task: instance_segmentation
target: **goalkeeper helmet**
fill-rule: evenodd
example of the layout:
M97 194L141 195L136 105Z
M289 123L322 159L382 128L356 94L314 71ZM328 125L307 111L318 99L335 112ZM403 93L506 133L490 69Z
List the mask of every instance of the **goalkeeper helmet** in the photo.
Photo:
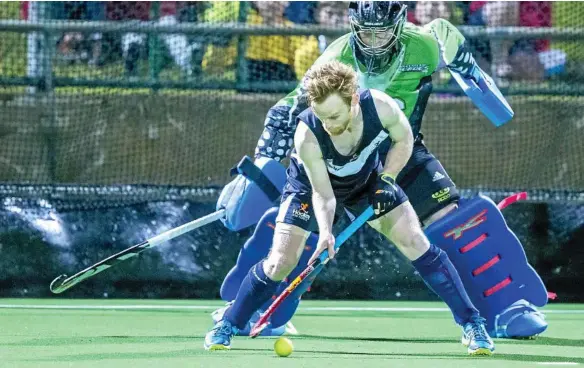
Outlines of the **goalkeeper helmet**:
M391 63L395 55L399 53L401 45L399 39L406 21L406 11L407 7L400 2L396 1L352 1L349 5L349 18L351 29L351 41L357 60L366 66L368 73L383 73Z

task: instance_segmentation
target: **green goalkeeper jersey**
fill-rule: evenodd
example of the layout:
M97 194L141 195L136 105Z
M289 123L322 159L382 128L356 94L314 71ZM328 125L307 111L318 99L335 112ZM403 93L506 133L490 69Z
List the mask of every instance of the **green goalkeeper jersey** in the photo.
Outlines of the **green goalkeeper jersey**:
M401 46L399 54L395 56L389 67L384 73L375 75L368 75L364 72L365 67L357 61L350 43L350 33L339 38L330 45L316 61L314 65L318 65L334 60L350 65L357 71L361 88L370 88L383 91L394 99L409 119L415 137L419 133L423 114L427 100L432 88L431 83L431 75L438 70L451 64L464 40L462 34L450 23L443 19L436 19L422 28L407 22L400 37ZM296 89L278 102L276 106L287 105L293 110L303 109L307 107L303 93L302 81ZM288 121L288 127L295 128L296 121ZM291 111L290 117L296 116L300 111Z

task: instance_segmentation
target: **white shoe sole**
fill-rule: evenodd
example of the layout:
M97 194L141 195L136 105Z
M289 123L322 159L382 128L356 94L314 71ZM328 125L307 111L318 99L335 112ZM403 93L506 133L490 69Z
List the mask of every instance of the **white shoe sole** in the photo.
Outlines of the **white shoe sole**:
M494 354L494 352L489 349L485 348L479 348L475 350L471 350L469 347L468 352L468 354L472 356L490 356Z
M214 344L207 346L205 343L204 346L205 350L209 351L224 350L230 350L231 348L230 346L226 346L222 344Z

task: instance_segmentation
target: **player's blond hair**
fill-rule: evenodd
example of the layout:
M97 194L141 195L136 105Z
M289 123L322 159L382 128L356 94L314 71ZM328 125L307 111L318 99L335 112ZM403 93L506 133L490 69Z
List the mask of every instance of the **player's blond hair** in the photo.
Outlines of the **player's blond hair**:
M352 68L336 60L312 68L307 72L305 84L309 104L316 103L321 103L329 96L336 93L350 106L353 94L357 91L358 83L356 74Z

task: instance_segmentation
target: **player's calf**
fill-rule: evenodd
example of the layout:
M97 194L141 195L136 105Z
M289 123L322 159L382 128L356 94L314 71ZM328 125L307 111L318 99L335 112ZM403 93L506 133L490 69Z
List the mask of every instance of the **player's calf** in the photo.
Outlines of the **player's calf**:
M225 312L223 319L217 323L207 334L205 340L205 350L216 350L230 347L231 339L238 331L244 329L253 315L261 306L267 302L276 291L282 279L286 277L296 264L303 248L308 232L291 225L278 223L275 230L273 246L268 258L252 267L242 282L234 302Z
M472 349L468 349L470 354L478 354L486 349L491 353L495 348L487 333L484 324L484 320L480 316L478 311L471 302L469 297L456 270L449 259L447 254L435 245L431 244L421 230L417 217L411 205L407 201L379 219L372 226L377 229L392 229L384 234L391 241L411 260L413 265L425 282L450 308L457 323L464 327L465 334L472 343Z
M249 273L242 282L236 298L230 308L227 309L222 320L218 321L212 329L206 334L204 346L206 350L222 350L229 349L231 345L231 339L236 334L239 329L244 329L255 311L265 303L277 289L279 282L271 280L265 273L263 265L265 261L261 261L250 269Z

